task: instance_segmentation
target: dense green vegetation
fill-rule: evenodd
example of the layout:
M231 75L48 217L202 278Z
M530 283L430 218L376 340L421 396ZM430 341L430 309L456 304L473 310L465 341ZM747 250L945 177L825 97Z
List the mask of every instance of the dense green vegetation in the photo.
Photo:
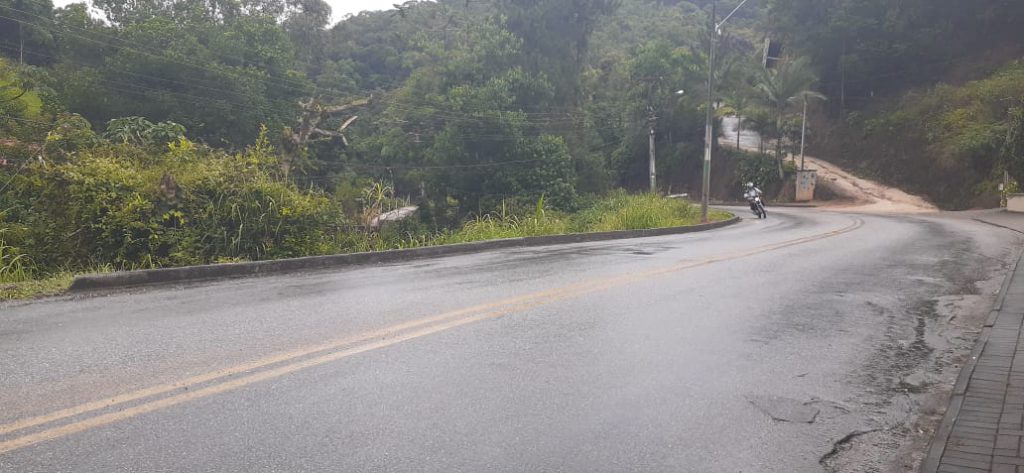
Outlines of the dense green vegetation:
M845 152L836 152L837 156L866 173L891 182L897 182L912 191L929 196L937 202L950 208L993 207L999 204L998 185L1003 182L1003 169L1009 170L1018 180L1024 179L1024 151L1020 134L1022 102L1024 98L1024 63L1012 62L991 76L957 86L945 84L915 89L893 100L891 104L878 105L863 112L849 114L843 130L832 130L833 137Z
M646 178L647 119L656 113L662 189L688 192L699 162L703 121L700 94L674 95L675 90L699 90L707 67L702 45L707 17L702 4L592 0L522 0L407 2L397 10L351 17L328 29L329 10L321 0L94 2L106 20L91 15L82 3L55 10L49 0L0 0L0 147L0 244L3 248L0 282L8 284L47 278L64 282L69 271L131 269L385 249L503 237L684 225L699 220L688 203L652 196L630 196L614 188L642 189ZM377 229L376 216L410 203L420 207L415 219ZM661 31L647 31L652 9L673 13Z
M1004 169L1010 171L1020 182L1024 176L1019 164L1024 158L1024 148L1020 148L1019 134L1009 134L1024 103L1020 63L1015 62L1024 54L1024 3L995 0L916 0L897 2L882 0L773 0L768 3L765 28L785 43L791 52L806 55L821 78L820 87L830 100L818 108L813 152L890 183L926 195L942 207L956 209L998 205L997 184L1002 182Z

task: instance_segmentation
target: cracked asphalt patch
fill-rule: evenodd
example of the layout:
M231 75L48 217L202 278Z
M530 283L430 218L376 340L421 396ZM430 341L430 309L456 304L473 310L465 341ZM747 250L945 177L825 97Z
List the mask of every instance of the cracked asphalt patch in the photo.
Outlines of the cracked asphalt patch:
M808 402L783 397L767 395L748 395L747 398L750 403L769 416L774 420L779 421L799 423L813 423L820 412L820 409L808 405Z
M972 347L1004 274L1006 260L980 254L977 241L962 235L954 235L938 223L924 224L928 232L947 237L941 244L945 257L937 261L929 261L913 255L893 262L891 269L893 276L919 274L900 282L898 304L868 302L869 309L886 321L875 350L855 376L855 383L864 389L860 394L851 398L854 407L846 420L851 426L850 433L840 438L833 449L822 456L821 465L829 472L917 472L923 457L924 449L938 423L963 359Z

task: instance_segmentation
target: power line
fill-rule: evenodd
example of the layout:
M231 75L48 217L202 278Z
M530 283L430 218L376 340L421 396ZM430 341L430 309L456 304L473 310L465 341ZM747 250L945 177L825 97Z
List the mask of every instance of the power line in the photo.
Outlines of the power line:
M4 8L40 19L54 24L54 27L49 27L24 20L0 15L2 18L58 33L62 33L88 41L118 49L134 52L158 59L221 75L225 72L212 69L208 67L176 60L163 55L153 53L126 46L121 46L91 38L62 31L55 27L61 26L57 21L10 7L2 6ZM297 88L293 85L307 85L297 82L279 78L249 74L255 78L264 82L279 81L273 85L282 86L287 89L305 94L311 91L306 87ZM541 117L552 117L571 116L571 112L533 112L517 111L528 116ZM125 41L114 36L93 32L71 25L62 25L87 33L107 38L113 41ZM317 92L325 90L337 95L327 97L338 98L349 94L333 89L316 86L312 89ZM221 54L214 51L208 51L222 58L231 59L237 62L245 63L245 59ZM414 110L421 105L414 102L404 102L407 111ZM380 102L393 104L400 103L396 99L384 99ZM361 94L372 93L372 91L360 90Z
M57 21L7 6L0 5L0 7L52 23L55 27L49 27L21 19L0 15L0 18L5 19L56 33L60 33L80 39L113 48L132 52L149 57L209 72L214 70L203 66L173 59L163 55L145 51L132 47L118 45L62 30L55 28L59 26L71 28L114 40L123 42L124 40L95 32L91 32L71 25L60 25ZM304 87L299 82L267 76L261 77L249 71L250 76L265 83L300 92L307 93L308 89ZM234 58L243 63L248 62L238 58ZM248 71L240 68L237 72Z
M433 118L438 118L453 121L466 121L477 122L483 120L500 120L502 114L509 115L519 115L528 117L519 121L528 124L538 126L548 126L561 122L550 118L538 119L530 119L531 112L499 110L493 110L481 108L468 113L453 112L423 105L407 105L396 100L385 100L381 103L391 104L391 108L409 113L428 113ZM187 96L204 100L208 100L208 98L185 93L147 87L135 84L114 81L105 79L120 85L137 87L152 90ZM257 110L265 113L269 111L284 112L279 108L271 108L259 105L240 104L235 102L230 102L237 106ZM130 75L160 80L185 85L189 84L169 79L164 79L126 71L120 71ZM202 85L194 85L198 87L242 96L244 94L226 91L222 89L212 88ZM570 124L574 123L572 114L565 113L566 118L563 123ZM12 47L0 45L0 47L12 51L18 51ZM221 73L212 69L194 66L203 70ZM290 105L286 101L270 101ZM55 59L61 59L51 55L42 55ZM227 101L221 98L211 100ZM550 116L564 115L551 113ZM81 64L85 64L79 61L72 61ZM1 15L0 18L9 18ZM290 114L293 109L287 110ZM495 114L500 116L491 116Z
M0 15L1 18L57 33L62 33L67 35L113 48L129 51L201 70L212 72L220 72L201 65L186 62L170 58L163 54L144 50L134 47L119 45L63 31L57 28L61 26L74 29L88 34L103 37L111 41L124 42L126 41L115 36L87 30L73 25L62 25L55 20L11 7L0 5L0 7L42 20L54 24L49 27L21 19ZM251 73L249 74L255 78L265 82L274 81L276 85L282 86L291 90L306 93L310 92L309 88L313 87L316 92L325 91L335 94L328 96L336 99L346 97L350 94L335 89L327 88L317 85L308 84L284 78L261 76ZM243 58L227 55L208 49L207 51L221 58L244 64L248 62ZM375 91L361 90L357 92L364 95ZM308 67L309 64L298 64Z
M211 87L198 84L193 84L172 79L148 75L134 72L123 69L117 69L119 73L141 78L186 86L191 87L195 87L212 91L235 95L244 99L252 99L251 95L237 91ZM65 61L88 67L93 66L84 61L68 58L63 58L32 49L28 49L22 48L18 45L8 42L0 42L0 49L5 49L12 52L16 52L22 49L25 51L37 56L44 57L60 61ZM268 99L269 102L281 104L285 106L290 106L297 105L292 102L281 100Z
M160 89L146 86L139 84L126 82L122 82L107 78L102 78L98 81L105 84L113 84L122 87L129 87L157 93L174 95L194 99L190 101L182 99L183 101L197 105L207 105L212 101L229 104L239 108L252 110L265 113L268 111L286 112L287 110L252 104L235 102L220 98L193 95L183 92L179 92L167 89ZM143 94L140 90L120 89L113 89L120 92ZM0 49L12 50L11 48L0 44Z

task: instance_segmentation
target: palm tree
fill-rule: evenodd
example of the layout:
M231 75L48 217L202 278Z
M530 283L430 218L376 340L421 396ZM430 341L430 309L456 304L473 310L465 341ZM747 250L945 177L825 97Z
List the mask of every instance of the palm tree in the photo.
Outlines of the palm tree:
M807 112L808 104L809 100L827 100L826 96L820 93L812 91L803 91L788 100L792 103L802 103L803 110L802 117L801 134L800 155L801 159L800 170L804 171L804 155L806 138Z
M817 80L806 58L801 57L793 60L783 61L777 68L760 70L756 87L763 95L775 112L776 126L776 158L778 162L780 178L783 174L782 161L782 126L783 120L794 99L802 100L802 98L825 97L810 89Z

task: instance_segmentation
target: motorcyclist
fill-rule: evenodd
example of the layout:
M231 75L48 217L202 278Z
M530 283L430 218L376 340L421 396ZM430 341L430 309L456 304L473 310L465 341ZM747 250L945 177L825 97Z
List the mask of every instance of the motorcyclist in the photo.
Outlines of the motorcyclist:
M755 197L759 197L764 193L760 189L755 186L753 182L748 182L745 187L747 187L745 191L744 196L748 201L752 201Z
M755 203L755 199L762 196L763 192L759 188L755 186L753 182L746 183L744 197L749 203L752 211L758 214L758 210Z

